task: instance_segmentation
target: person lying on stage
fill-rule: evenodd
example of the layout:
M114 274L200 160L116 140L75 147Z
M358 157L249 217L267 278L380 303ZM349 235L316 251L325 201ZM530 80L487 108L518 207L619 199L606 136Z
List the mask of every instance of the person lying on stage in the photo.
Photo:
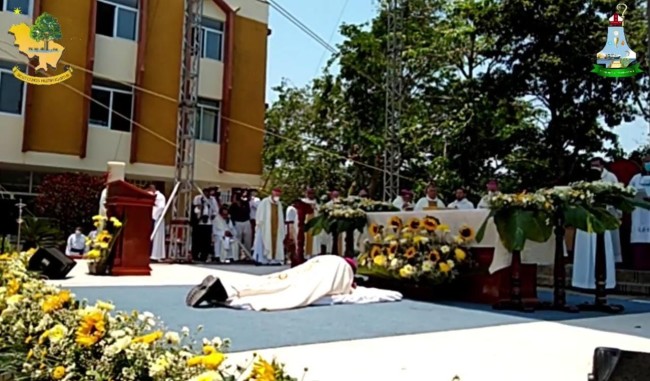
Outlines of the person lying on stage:
M256 311L275 311L292 309L315 305L348 304L361 304L381 302L398 301L402 299L402 295L397 292L356 286L354 282L356 267L354 260L334 255L319 255L300 265L287 270L265 276L259 276L250 281L222 282L218 277L207 276L202 283L192 288L186 298L186 305L197 308L204 302L211 304Z

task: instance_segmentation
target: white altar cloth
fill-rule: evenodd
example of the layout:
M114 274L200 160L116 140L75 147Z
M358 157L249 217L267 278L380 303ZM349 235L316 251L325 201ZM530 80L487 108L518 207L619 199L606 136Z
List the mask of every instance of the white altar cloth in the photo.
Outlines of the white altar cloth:
M449 209L439 209L441 210L410 212L387 212L367 213L368 223L388 226L389 218L398 215L405 224L411 218L422 218L426 216L433 216L439 219L441 223L449 226L451 234L455 234L463 224L473 228L476 233L490 212L488 209L463 210ZM490 273L509 267L512 259L512 255L501 242L495 225L491 219L488 224L482 241L473 243L470 247L494 248L493 260L489 268ZM549 265L554 263L555 238L553 234L547 242L541 243L527 241L521 254L523 263L543 265ZM365 231L365 238L369 234Z

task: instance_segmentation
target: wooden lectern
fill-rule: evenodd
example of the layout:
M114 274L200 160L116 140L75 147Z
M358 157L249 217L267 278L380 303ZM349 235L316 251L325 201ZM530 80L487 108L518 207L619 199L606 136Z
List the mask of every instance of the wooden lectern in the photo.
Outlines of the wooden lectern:
M122 230L114 247L115 251L111 274L116 276L133 275L150 275L151 271L150 264L151 243L150 236L153 230L152 212L155 196L141 189L122 180L108 183L107 212L108 217L115 217L123 222Z

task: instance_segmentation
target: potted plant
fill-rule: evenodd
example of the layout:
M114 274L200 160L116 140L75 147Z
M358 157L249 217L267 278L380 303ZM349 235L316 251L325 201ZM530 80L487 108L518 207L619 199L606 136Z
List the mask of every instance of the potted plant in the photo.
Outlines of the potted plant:
M90 249L84 258L89 260L88 267L90 275L110 275L110 271L112 263L112 258L113 248L122 229L122 222L115 217L107 218L103 216L96 216L92 218L97 229L97 234L88 239L87 245Z
M26 217L22 226L21 227L21 239L24 243L24 247L30 248L43 247L60 247L64 242L62 239L62 232L54 225L52 220L46 218L30 217Z

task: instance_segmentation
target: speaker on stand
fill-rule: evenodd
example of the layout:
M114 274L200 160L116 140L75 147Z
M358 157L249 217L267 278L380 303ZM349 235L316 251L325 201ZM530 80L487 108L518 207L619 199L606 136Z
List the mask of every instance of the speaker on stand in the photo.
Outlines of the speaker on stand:
M588 381L644 381L650 379L650 353L628 351L612 348L600 347L595 349L593 360L593 371L588 377Z
M31 271L39 272L48 279L65 279L66 275L76 266L76 262L72 259L68 257L59 250L55 248L39 248L32 256L29 261L28 268Z

